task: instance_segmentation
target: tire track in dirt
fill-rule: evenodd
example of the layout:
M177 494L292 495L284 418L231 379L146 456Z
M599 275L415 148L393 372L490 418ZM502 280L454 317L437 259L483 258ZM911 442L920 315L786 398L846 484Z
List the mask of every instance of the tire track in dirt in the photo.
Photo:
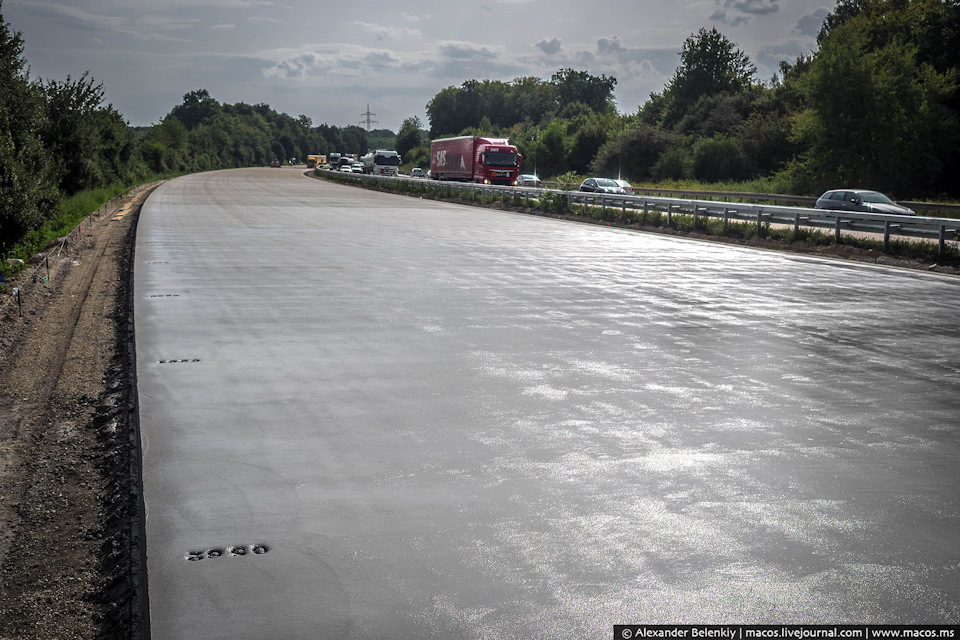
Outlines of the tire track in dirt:
M137 452L132 365L130 307L130 269L137 214L154 183L113 200L83 223L83 241L70 248L74 253L57 264L49 288L36 281L30 287L22 319L10 308L0 328L0 342L8 348L0 359L0 520L5 534L0 538L0 638L141 638L145 627L138 575L139 565L138 511ZM131 205L128 215L116 215L123 204Z

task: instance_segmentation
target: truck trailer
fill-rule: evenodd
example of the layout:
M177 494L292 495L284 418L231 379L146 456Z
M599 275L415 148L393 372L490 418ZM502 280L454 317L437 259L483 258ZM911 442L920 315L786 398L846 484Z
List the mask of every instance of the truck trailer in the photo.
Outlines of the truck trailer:
M486 138L475 136L463 136L459 137L438 139L431 141L431 162L430 175L432 179L443 180L470 181L486 184L516 185L522 161L522 157L515 146L511 145L507 138Z
M402 159L397 152L393 150L377 150L375 151L370 151L360 159L363 164L363 172L366 174L390 176L398 177L398 168Z

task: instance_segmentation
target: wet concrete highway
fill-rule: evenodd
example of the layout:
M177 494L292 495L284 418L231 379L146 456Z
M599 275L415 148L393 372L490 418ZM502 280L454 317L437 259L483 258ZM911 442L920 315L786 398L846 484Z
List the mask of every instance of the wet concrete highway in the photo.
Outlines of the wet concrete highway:
M152 640L230 638L609 638L616 623L952 623L960 617L960 280L663 237L369 192L313 180L292 169L249 169L187 176L165 184L150 197L140 216L135 267L135 313Z

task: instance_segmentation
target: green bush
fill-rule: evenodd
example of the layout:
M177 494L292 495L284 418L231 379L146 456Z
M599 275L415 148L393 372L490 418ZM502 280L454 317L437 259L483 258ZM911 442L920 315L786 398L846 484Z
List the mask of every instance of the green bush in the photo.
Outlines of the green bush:
M568 200L566 195L555 191L546 190L539 196L539 208L544 211L551 213L563 214L569 212L570 208Z
M741 180L747 178L747 162L742 149L736 140L718 134L711 138L701 140L694 149L692 163L692 170L694 178L713 182L724 180Z
M684 178L687 174L688 155L685 149L681 147L673 147L663 152L652 168L652 173L655 179L660 180L678 180Z

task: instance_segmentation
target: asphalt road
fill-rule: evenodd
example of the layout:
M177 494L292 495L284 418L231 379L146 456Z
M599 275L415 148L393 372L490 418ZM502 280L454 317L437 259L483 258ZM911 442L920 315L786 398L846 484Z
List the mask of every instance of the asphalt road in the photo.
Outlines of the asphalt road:
M136 253L135 313L152 640L230 638L609 638L615 623L947 623L960 621L960 280L697 242L363 191L309 179L294 169L251 169L193 175L168 182L152 195L141 212Z

